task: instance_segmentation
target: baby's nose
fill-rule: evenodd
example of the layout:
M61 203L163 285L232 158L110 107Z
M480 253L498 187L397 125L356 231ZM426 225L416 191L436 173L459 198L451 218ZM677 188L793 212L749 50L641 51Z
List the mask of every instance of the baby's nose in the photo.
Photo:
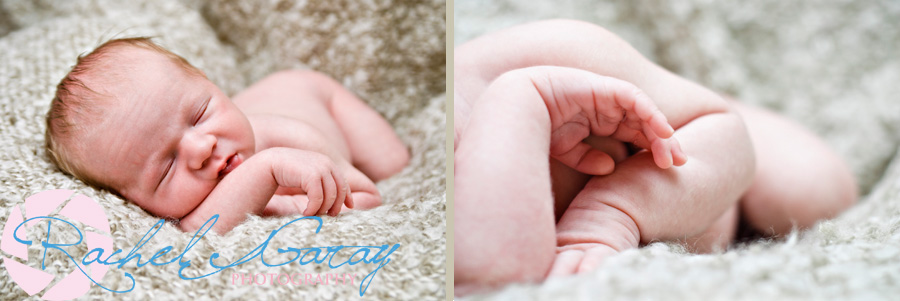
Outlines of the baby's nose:
M181 144L182 154L187 160L188 167L193 170L198 170L203 168L207 165L210 158L216 145L217 141L216 136L208 134L189 133L184 136Z

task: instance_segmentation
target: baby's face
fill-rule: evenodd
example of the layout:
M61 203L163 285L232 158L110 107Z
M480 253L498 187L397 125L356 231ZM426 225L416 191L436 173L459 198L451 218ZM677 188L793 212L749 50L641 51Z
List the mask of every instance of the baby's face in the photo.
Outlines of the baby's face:
M126 74L103 88L117 97L113 104L103 108L102 119L97 130L83 139L87 150L81 157L94 175L146 210L159 216L181 218L199 205L226 174L255 153L254 137L249 121L221 90L205 78L188 72L165 56L152 51L134 47L120 49Z

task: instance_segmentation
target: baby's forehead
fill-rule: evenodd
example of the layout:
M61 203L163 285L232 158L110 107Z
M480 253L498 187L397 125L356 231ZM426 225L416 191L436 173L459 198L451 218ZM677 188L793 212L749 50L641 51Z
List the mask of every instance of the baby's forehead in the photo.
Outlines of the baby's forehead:
M148 72L153 70L160 66L177 67L175 63L173 62L163 54L153 50L133 45L121 45L109 50L109 53L100 59L102 71L117 73L127 73Z
M178 67L163 56L153 51L134 46L130 46L115 50L108 55L99 60L97 68L86 74L89 84L98 85L108 92L117 96L125 96L119 94L127 94L134 93L137 86L163 81L170 79Z
M103 55L98 57L87 67L79 75L82 81L90 86L93 84L105 85L120 82L132 75L139 69L142 59L148 58L150 54L133 48L137 47L127 47L122 46L115 49L108 49Z
M132 44L123 42L104 46L103 54L98 61L100 66L112 75L119 77L131 76L140 78L140 80L152 80L167 77L186 75L205 77L202 71L193 66L182 57L154 44Z

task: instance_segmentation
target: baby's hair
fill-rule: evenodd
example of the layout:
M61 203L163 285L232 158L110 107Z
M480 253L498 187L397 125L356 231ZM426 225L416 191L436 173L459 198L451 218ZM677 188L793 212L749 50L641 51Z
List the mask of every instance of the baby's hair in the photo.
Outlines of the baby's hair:
M45 146L51 161L61 170L81 180L91 186L116 192L109 185L102 183L92 175L87 174L85 167L80 161L72 157L73 143L78 143L73 136L100 119L98 102L114 100L112 96L101 93L99 89L92 88L85 83L85 78L109 76L110 68L116 67L105 60L110 57L115 49L122 47L138 47L153 51L165 56L189 73L205 77L204 73L189 63L182 57L165 49L151 41L150 37L135 37L114 39L107 41L88 54L79 55L76 62L72 69L61 81L57 86L56 94L51 103L46 119Z

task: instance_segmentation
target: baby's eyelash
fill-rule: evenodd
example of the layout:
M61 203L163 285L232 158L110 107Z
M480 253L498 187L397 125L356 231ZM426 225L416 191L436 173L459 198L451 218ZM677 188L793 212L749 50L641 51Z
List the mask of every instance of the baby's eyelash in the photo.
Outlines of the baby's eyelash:
M210 100L208 99L203 105L203 106L197 115L192 122L192 125L196 125L202 118L202 117L205 113L208 107Z
M175 160L173 159L171 160L170 160L166 168L163 173L157 186L158 187L160 186L163 181L167 178L170 172Z

